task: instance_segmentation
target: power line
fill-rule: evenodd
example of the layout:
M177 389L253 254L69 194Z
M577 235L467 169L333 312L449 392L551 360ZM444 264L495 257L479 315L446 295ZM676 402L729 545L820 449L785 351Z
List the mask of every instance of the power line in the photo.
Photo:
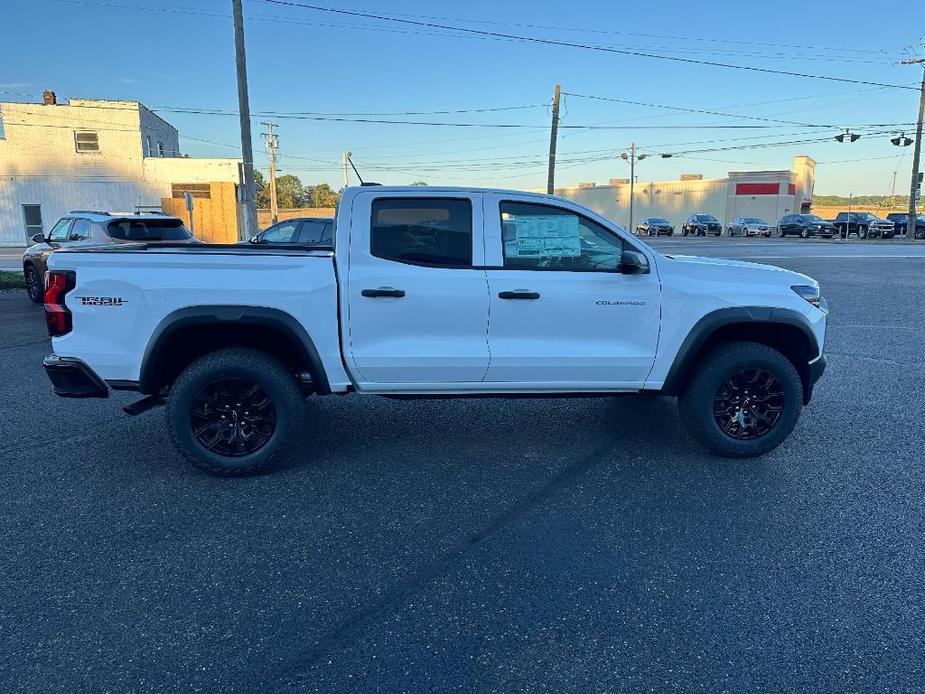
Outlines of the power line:
M461 27L420 20L405 19L374 13L295 2L291 0L258 0L268 4L298 8L389 22L393 22L429 28L447 30L496 38L548 45L583 49L609 53L714 67L742 70L787 76L900 89L915 89L910 86L790 71L672 56L661 55L654 53L552 39Z

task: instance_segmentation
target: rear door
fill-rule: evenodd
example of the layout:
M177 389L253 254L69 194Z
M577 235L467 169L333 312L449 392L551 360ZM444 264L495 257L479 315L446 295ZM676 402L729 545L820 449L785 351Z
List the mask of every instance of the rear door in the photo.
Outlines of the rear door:
M441 390L449 383L481 383L489 366L487 331L489 305L482 231L482 194L438 191L415 193L370 190L354 196L350 218L348 275L346 285L347 319L347 351L363 390L388 390L396 384L407 384L401 389Z
M491 358L486 381L507 388L559 391L580 390L630 390L642 388L655 359L660 323L660 285L651 253L610 227L572 208L488 193L485 199L486 248L490 299L489 343ZM638 250L650 260L650 273L633 275L620 273L622 250Z

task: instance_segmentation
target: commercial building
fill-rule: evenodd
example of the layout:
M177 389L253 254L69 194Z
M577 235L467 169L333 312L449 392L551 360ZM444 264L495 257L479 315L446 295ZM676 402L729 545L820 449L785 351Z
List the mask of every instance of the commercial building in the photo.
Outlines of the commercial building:
M726 226L737 216L755 216L774 224L785 214L810 212L814 185L815 161L807 155L795 156L792 170L746 171L730 171L726 178L705 179L695 174L686 174L676 181L636 182L633 199L633 226L645 217L662 217L673 223L677 230L688 215L696 213L712 214ZM574 200L624 226L629 226L630 183L628 179L612 179L608 185L581 184L577 187L557 189L557 194Z
M25 246L34 233L47 232L59 217L69 210L133 211L138 208L161 208L164 198L181 198L187 190L199 198L207 198L215 187L231 190L231 212L222 218L236 228L225 231L236 238L240 215L236 210L236 193L240 178L240 159L193 159L180 154L178 130L137 101L75 99L59 104L53 91L45 91L42 103L0 102L0 246Z

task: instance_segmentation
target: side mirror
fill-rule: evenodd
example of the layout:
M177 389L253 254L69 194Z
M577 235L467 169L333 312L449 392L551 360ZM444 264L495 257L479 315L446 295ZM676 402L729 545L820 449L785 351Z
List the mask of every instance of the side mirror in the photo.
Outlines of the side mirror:
M45 242L45 238L44 234L40 233L36 233L31 237L31 241L35 244L41 243Z
M624 274L645 274L649 272L649 264L647 259L644 254L638 251L626 250L621 254L620 272Z
M253 234L248 240L248 242L252 244L256 244L260 242L259 235L260 234Z

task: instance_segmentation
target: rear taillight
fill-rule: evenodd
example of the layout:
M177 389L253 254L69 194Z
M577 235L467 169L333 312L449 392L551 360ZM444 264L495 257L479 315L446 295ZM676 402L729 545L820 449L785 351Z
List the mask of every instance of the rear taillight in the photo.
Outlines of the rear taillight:
M65 295L76 286L76 274L72 271L61 272L51 271L46 274L46 288L44 296L44 304L48 334L53 337L65 335L72 330L72 314L65 304Z

